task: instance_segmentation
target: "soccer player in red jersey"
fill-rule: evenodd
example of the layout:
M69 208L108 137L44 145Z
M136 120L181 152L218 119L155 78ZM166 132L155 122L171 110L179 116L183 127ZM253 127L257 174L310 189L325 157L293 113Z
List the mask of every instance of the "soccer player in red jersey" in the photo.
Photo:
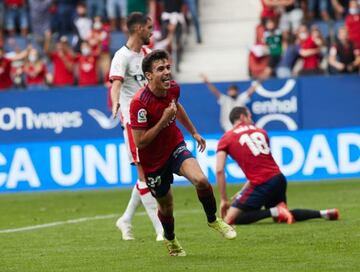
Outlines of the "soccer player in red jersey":
M136 93L130 104L130 115L132 131L146 179L146 183L152 194L158 201L158 216L163 226L164 231L165 243L171 256L186 256L185 252L175 237L174 228L173 205L173 196L170 185L173 181L173 173L186 177L196 187L197 195L204 208L208 221L208 225L218 231L227 239L233 239L237 236L235 230L221 219L216 217L216 203L212 188L200 167L198 163L187 148L182 134L176 124L176 118L182 124L197 142L200 151L204 151L206 144L205 140L199 134L189 118L186 112L178 100L180 95L180 89L176 82L171 80L171 68L168 55L165 50L156 50L145 56L142 65L142 70L148 81L147 85Z
M273 217L274 221L281 222L286 222L289 224L299 221L316 218L324 218L330 220L337 220L339 216L338 209L316 210L297 209L289 211L286 204L286 193L287 181L272 156L269 145L269 139L265 130L255 127L252 121L251 114L246 107L235 107L230 114L230 120L233 125L233 129L224 134L218 143L216 161L216 176L221 198L220 211L222 216L228 224L249 224L265 218ZM224 171L227 155L230 155L238 164L243 171L248 180L242 189L234 198L230 206L226 191L225 171ZM261 209L264 205L265 209Z

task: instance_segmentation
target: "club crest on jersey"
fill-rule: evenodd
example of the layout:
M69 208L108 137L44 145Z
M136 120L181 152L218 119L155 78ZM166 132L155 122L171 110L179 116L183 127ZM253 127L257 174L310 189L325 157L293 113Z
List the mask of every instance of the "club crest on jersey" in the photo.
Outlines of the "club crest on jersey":
M137 122L140 123L146 123L147 121L147 114L146 110L142 108L142 109L139 110L137 116Z

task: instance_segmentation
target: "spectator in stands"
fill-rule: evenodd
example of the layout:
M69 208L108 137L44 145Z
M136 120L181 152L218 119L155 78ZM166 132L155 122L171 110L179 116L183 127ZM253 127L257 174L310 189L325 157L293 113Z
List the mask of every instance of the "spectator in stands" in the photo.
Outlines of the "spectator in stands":
M93 54L99 56L98 65L99 74L104 81L105 82L108 75L111 60L110 51L110 29L108 25L103 24L100 16L94 17L94 21L90 35L88 38L88 41L91 47Z
M287 43L290 38L290 35L296 33L296 32L302 21L304 16L302 8L305 4L303 0L291 0L284 8L283 6L282 12L280 18L279 27L283 34L284 39Z
M171 43L169 44L174 45L174 48L168 48L168 51L173 51L177 55L176 59L179 59L183 48L182 49L183 44L181 42L181 38L183 31L184 27L186 24L184 14L182 13L184 4L184 0L162 0L163 4L163 11L161 15L162 24L162 37L168 38L168 36L173 37ZM174 65L177 71L179 70L179 64L177 61Z
M47 81L47 67L45 63L41 57L40 59L39 53L35 48L31 48L29 51L27 58L27 61L25 62L23 70L25 75L25 83L27 87L28 90L45 90L47 87L46 83Z
M347 12L349 5L349 0L331 0L332 12L333 10L334 15L334 19L336 20L340 20L344 19L345 16Z
M198 8L198 0L185 0L185 4L186 3L191 14L191 19L194 26L196 35L196 39L197 43L201 43L202 41L202 37L200 27L199 17Z
M307 8L308 12L307 16L309 20L312 20L316 18L316 13L317 7L319 10L321 19L324 21L329 21L331 17L330 16L329 12L330 8L330 5L329 0L307 0Z
M156 22L156 15L155 17L156 12L156 8L157 4L156 1L158 0L127 0L127 10L128 14L132 13L133 12L140 12L144 14L147 14L152 18L153 22Z
M359 50L354 48L353 44L348 38L348 34L346 29L347 28L343 27L338 30L337 40L330 49L329 58L328 63L329 61L329 72L332 74L347 73L351 73L359 71L360 61L360 57Z
M24 0L4 0L5 5L6 9L6 18L5 16L6 24L6 29L10 35L14 35L16 32L16 22L19 21L20 25L21 34L25 37L28 33L29 23L27 14L27 10L26 1Z
M78 70L77 68L78 80L78 85L80 86L84 86L95 85L99 84L99 79L97 69L97 61L98 55L93 53L89 43L87 41L83 41L81 44L81 53L77 56Z
M283 0L261 0L262 8L261 14L260 16L262 25L265 25L266 20L269 18L271 18L277 21L279 17L279 15L277 7L278 7L281 1L282 4ZM286 0L284 0L285 3Z
M321 57L320 53L321 49L316 43L313 38L310 34L308 29L306 25L302 25L299 27L299 31L298 35L300 40L300 47L299 54L303 61L302 69L300 72L301 75L319 74L323 72L320 68L320 61Z
M85 4L81 2L77 4L76 11L76 16L74 20L74 23L75 29L79 39L78 44L77 48L76 46L77 52L80 48L80 43L83 41L87 40L91 33L92 27L92 21L87 15L87 9Z
M234 107L239 106L244 106L250 102L250 98L254 93L259 83L257 82L253 83L247 90L239 94L239 90L236 85L232 85L228 87L226 95L219 91L208 79L206 75L202 74L201 73L201 77L208 88L215 96L220 107L220 124L222 128L225 132L232 129L232 125L229 119L229 114Z
M358 0L350 0L349 5L349 14L346 16L345 23L349 36L349 40L353 42L354 46L356 49L360 49L360 14L359 5L357 1Z
M53 2L53 0L29 0L30 16L31 27L32 33L37 41L43 42L44 38L44 33L51 30L51 14L49 10Z
M51 33L46 33L45 40L44 50L51 60L53 64L54 68L52 79L52 84L55 86L65 86L74 84L74 69L75 57L73 52L71 48L68 43L66 36L62 36L56 44L55 50L51 50L50 46L51 38Z
M264 38L264 43L268 46L269 56L269 62L267 67L264 71L261 77L262 78L264 79L269 77L273 75L281 58L282 52L282 34L280 30L281 29L276 28L276 23L274 19L270 18L268 18L265 24L265 29L263 40Z
M93 18L98 16L102 18L104 17L105 5L105 0L86 0L86 4L89 17L92 18Z
M110 20L111 30L114 31L117 29L117 22L118 20L120 24L120 28L124 33L126 30L126 18L128 13L127 4L127 0L107 0L106 7L108 19Z
M76 12L76 8L77 4L80 1L76 0L56 0L56 12L55 17L56 15L55 25L55 29L54 31L59 33L60 36L68 34L72 32L73 30L73 23Z
M327 53L327 44L322 34L322 33L318 27L319 26L313 25L312 25L310 29L310 33L311 37L320 50L320 56L321 58L325 56Z
M11 76L11 60L5 57L5 52L3 47L0 47L0 90L3 90L12 87L13 84Z
M297 39L294 43L290 43L287 47L282 57L276 70L276 76L279 78L287 78L292 76L293 74L293 69L299 57L300 46L298 41Z
M22 60L26 57L28 53L28 49L23 50L18 52L13 52L6 54L4 48L0 46L0 90L4 90L10 88L14 86L13 77L17 75L19 73L21 77L22 71ZM16 82L16 85L22 85L21 79L20 77L20 82ZM17 62L19 64L14 66L16 67L12 67L12 65Z
M5 12L5 8L4 1L2 0L0 2L0 32L2 33L4 28L4 24Z

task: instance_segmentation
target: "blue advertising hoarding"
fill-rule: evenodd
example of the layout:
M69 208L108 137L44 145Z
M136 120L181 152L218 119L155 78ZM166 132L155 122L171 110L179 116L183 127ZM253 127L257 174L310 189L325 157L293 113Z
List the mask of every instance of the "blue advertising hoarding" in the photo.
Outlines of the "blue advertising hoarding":
M107 91L105 87L52 89L48 91L9 91L0 93L0 144L40 141L49 141L107 139L122 137L118 119L113 119L107 105ZM360 126L360 76L339 76L337 77L315 77L281 80L274 79L265 81L257 89L248 105L258 126L263 127L268 130L289 130L323 128L336 128L356 126ZM219 123L219 107L216 102L216 98L212 95L204 84L182 84L180 100L199 131L204 134L210 134L222 132ZM250 86L250 82L236 82L243 92ZM224 92L230 83L217 83L217 87Z
M58 90L44 91L20 92L5 92L0 94L0 143L13 143L35 141L58 141L76 139L88 139L111 138L122 136L119 120L111 118L111 113L107 107L107 90L103 87L91 88L71 88Z
M57 190L125 187L133 185L136 180L136 171L129 163L125 145L121 139L105 139L103 140L42 142L38 143L24 143L9 145L0 145L0 192L38 191ZM270 133L270 142L273 155L285 175L291 180L311 180L355 177L360 178L360 127L355 128L300 131L286 131ZM205 174L211 182L215 182L215 157L217 144L220 134L205 135L207 142L207 150L203 153L199 153L193 140L187 140L188 147L197 158ZM244 176L233 160L229 159L226 165L226 171L227 181L233 183L246 180ZM175 184L188 184L182 177L176 177Z

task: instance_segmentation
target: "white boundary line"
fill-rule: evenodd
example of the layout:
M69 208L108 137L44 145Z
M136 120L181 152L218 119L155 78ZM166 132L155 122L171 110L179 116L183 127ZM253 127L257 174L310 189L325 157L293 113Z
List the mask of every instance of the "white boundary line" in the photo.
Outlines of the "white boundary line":
M85 217L74 219L67 220L63 221L57 221L49 223L16 228L10 229L4 229L0 230L0 234L5 233L12 233L19 232L30 231L38 229L54 227L61 225L72 224L76 224L84 222L114 218L115 218L121 215L118 214L110 214L106 215L99 215L91 217ZM174 212L175 216L177 214L194 213L199 212L201 211L197 209L193 209L191 210L182 210ZM142 216L146 215L146 212L139 212L135 214L138 216Z

